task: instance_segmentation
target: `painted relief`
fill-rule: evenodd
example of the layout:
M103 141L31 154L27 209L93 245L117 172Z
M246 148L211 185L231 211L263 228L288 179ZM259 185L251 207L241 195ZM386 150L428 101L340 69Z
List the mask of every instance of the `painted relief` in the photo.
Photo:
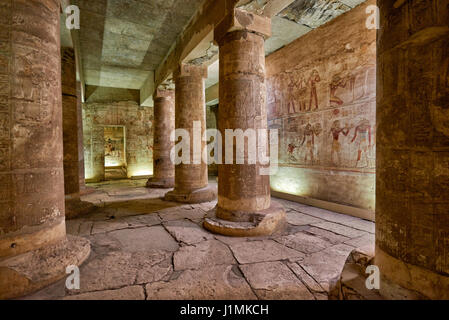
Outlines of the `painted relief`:
M279 152L281 165L312 167L366 169L375 169L375 64L366 61L366 57L359 59L351 53L346 58L335 61L321 61L321 64L309 64L305 67L299 65L268 77L268 110L270 127L276 125L280 132L280 148Z

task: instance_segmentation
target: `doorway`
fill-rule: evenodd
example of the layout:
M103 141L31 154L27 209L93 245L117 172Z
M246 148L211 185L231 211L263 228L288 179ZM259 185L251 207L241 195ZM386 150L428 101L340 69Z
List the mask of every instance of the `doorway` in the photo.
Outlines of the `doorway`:
M105 180L118 180L127 178L126 146L126 128L123 126L105 126L104 129L104 146Z

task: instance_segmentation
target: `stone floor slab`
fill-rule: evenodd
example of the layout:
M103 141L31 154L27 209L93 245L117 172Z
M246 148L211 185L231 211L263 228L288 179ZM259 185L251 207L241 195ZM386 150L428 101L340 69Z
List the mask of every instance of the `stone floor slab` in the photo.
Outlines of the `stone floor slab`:
M196 224L190 221L186 220L174 220L176 221L171 221L164 223L164 226L169 232L178 242L182 242L190 245L198 243L206 240L210 240L214 238L213 234L210 233Z
M244 265L240 267L245 277L260 299L269 300L314 300L314 297L307 288L284 263L278 261L276 262L266 262Z
M216 240L208 240L192 246L182 246L174 255L173 263L174 262L175 271L179 271L189 269L196 269L207 268L208 266L221 265L231 265L236 263L236 262L229 248L222 243Z
M274 240L281 244L288 247L304 253L313 253L321 251L328 247L332 246L332 244L318 237L301 232L277 238Z
M229 246L231 249L239 263L243 264L261 262L283 260L291 259L296 261L304 257L304 254L297 251L289 248L278 243L272 240L265 240L261 241L248 241L240 243L236 243Z
M145 300L145 295L143 286L130 286L119 289L115 290L111 290L91 292L73 296L68 296L63 298L63 300Z
M154 250L161 250L174 252L178 250L179 246L177 242L173 238L162 226L152 226L154 227L149 227L134 229L127 229L110 232L109 235L119 241L122 245L122 250L128 252L134 252Z
M228 265L230 266L222 265L199 270L188 270L184 271L176 278L167 282L158 282L146 285L147 300L256 300L257 298L236 266Z
M296 211L290 211L286 213L286 218L288 223L294 225L298 226L307 225L315 223L323 222L324 220L307 215Z
M328 248L320 252L309 255L297 263L310 275L328 292L331 282L333 281L337 281L346 260L346 259L353 248L347 245L339 244Z
M351 228L343 225L330 222L320 222L322 223L313 224L312 226L320 228L326 230L351 238L355 238L360 237L366 234L366 232Z

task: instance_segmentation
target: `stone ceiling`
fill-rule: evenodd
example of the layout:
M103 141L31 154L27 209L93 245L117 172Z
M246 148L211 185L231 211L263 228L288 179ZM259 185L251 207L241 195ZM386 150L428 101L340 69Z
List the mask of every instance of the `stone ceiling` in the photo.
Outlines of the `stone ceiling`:
M115 87L133 89L140 89L146 79L162 61L177 38L201 4L204 0L74 0L73 3L79 6L81 12L80 47L85 79L87 85Z
M78 5L81 11L81 27L79 31L79 42L85 81L87 85L123 88L130 89L141 89L145 82L159 66L176 40L205 0L73 0L72 3ZM239 3L244 9L260 14L270 2L279 1L288 4L281 11L272 17L272 37L266 41L266 51L267 55L290 43L310 31L316 28L365 1L366 0L243 0ZM209 69L209 78L206 82L206 88L218 82L218 63L213 63Z

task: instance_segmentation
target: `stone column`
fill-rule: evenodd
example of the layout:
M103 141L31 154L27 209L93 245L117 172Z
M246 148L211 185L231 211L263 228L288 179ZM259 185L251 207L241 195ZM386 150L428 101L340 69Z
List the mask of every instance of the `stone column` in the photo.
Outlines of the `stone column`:
M426 2L408 1L398 7L395 0L378 1L381 25L378 32L377 71L377 170L376 193L376 241L375 264L379 267L381 276L380 291L384 297L396 299L412 299L416 298L449 299L449 95L449 8L446 1L437 0Z
M218 128L223 138L223 158L226 159L226 152L234 150L232 164L224 164L218 165L218 205L205 221L204 226L211 231L232 236L253 236L270 234L283 225L285 220L285 213L281 205L271 201L269 176L261 171L269 169L269 165L263 165L259 162L257 149L265 147L267 151L268 139L259 140L251 152L252 143L244 142L243 164L238 164L236 154L238 139L228 140L226 136L226 129L236 130L240 129L249 134L251 130L257 140L258 129L267 130L267 119L264 39L271 34L271 24L270 19L251 14L241 10L237 9L215 28L215 39L220 47L220 58L219 94L220 100ZM253 165L248 161L251 156L256 156L257 162ZM234 145L226 146L226 140L230 141Z
M149 179L147 186L153 188L173 188L175 184L175 167L170 157L170 153L174 145L170 138L175 128L175 94L174 90L161 90L157 89L154 95L154 126L153 159L153 177Z
M3 44L0 48L0 149L0 299L12 298L30 293L62 278L68 265L80 265L90 253L89 241L82 238L66 237L64 206L64 187L61 86L60 23L60 0L11 0L0 2L0 37Z
M91 211L95 208L92 204L80 201L80 172L79 149L80 149L79 138L80 131L79 124L79 111L77 90L75 54L73 48L63 47L61 51L62 96L63 124L64 176L64 182L66 202L66 218L73 218Z
M190 164L182 163L175 166L175 189L165 196L165 200L188 203L198 203L211 201L216 198L216 193L215 189L208 186L208 173L207 164L201 159L201 152L206 146L206 142L201 140L203 132L206 130L205 107L205 94L204 79L207 78L207 68L200 66L182 64L174 74L176 88L175 107L175 125L176 129L184 129L188 131L190 135ZM194 122L200 123L201 133L198 141L194 142ZM195 150L194 143L202 149L200 150ZM195 163L195 158L199 159L199 163Z

